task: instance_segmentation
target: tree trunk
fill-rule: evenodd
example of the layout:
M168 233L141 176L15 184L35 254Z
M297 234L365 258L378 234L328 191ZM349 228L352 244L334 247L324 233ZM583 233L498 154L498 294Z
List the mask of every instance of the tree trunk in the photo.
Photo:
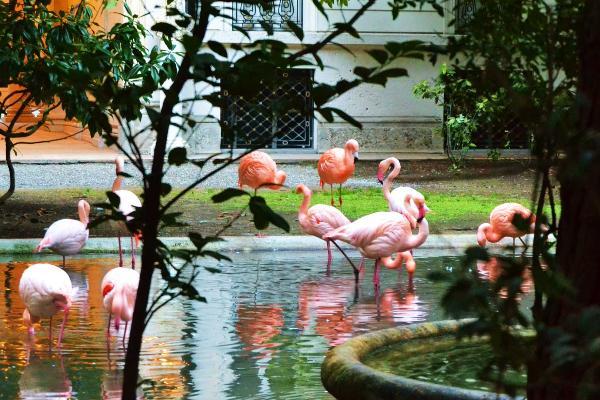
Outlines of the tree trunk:
M6 145L5 153L5 157L7 166L9 173L9 187L7 191L0 197L0 205L4 204L13 194L15 190L15 173L14 166L12 162L11 155L12 150L14 147L11 138L5 135L5 147Z
M561 213L557 251L558 270L567 277L576 290L575 299L563 297L548 299L543 314L543 322L546 328L557 327L568 329L569 321L587 307L600 305L600 247L597 242L597 228L600 224L600 163L598 159L600 152L600 81L597 76L600 69L600 0L587 0L582 16L582 28L579 38L580 71L578 92L580 103L579 116L578 137L572 141L574 148L567 149L567 160L561 171ZM542 376L549 364L548 343L542 334L538 342L537 356L529 377L531 385L528 391L528 399L532 400L577 399L578 389L583 378L584 369L571 366L566 371L562 371L549 382L541 380L536 386L536 379Z

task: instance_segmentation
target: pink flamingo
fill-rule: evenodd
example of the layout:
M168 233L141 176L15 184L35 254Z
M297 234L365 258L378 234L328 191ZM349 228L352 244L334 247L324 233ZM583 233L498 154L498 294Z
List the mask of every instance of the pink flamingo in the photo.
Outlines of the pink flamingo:
M132 320L139 280L139 273L133 269L118 267L107 272L102 281L101 286L104 308L109 313L109 317L107 325L107 337L110 333L110 324L112 316L114 316L114 325L116 330L119 330L121 320L126 322L123 338L124 342L127 329L128 322Z
M477 241L480 246L485 246L487 242L496 243L505 237L509 237L513 238L513 247L516 237L525 245L521 237L522 236L535 230L535 215L528 209L517 203L503 203L493 209L490 215L490 223L484 223L479 226L477 233ZM513 223L517 213L523 221L527 221L528 225L527 229L519 229Z
M303 194L304 198L299 210L298 219L301 229L305 233L323 239L323 235L341 226L349 224L350 220L340 211L336 207L320 204L315 205L309 208L311 200L312 192L308 187L303 184L299 184L296 189L296 193ZM331 245L329 240L326 240L328 255L327 268L329 272L332 261Z
M329 184L331 189L331 205L334 206L333 184L339 184L339 206L342 206L342 194L341 189L343 184L354 174L355 168L355 163L358 159L359 144L356 140L350 139L345 144L344 148L333 148L326 151L320 156L317 167L318 173L320 177L320 185L322 188L325 184Z
M141 208L142 206L140 199L135 194L128 190L121 189L123 177L121 174L124 168L124 159L121 155L115 158L116 172L116 176L112 188L112 192L118 196L120 200L118 208L118 211L125 216L127 222L134 220L132 214L136 208ZM131 238L132 258L132 268L135 268L135 249L138 245L142 237L142 233L138 230L132 234ZM123 267L121 239L121 231L118 232L119 254L119 266ZM127 228L122 226L119 229L124 230Z
M245 185L254 189L255 193L259 188L264 187L275 190L278 190L284 183L287 176L285 172L281 170L277 170L277 166L275 162L267 153L260 151L254 151L241 158L238 170L238 185L241 189Z
M19 294L26 307L23 313L23 320L28 329L30 335L35 334L33 324L37 322L42 318L50 318L49 339L51 342L52 326L52 317L60 311L63 311L64 315L58 339L58 347L60 347L64 333L64 330L70 308L72 304L72 299L76 291L72 286L71 280L65 271L53 265L47 264L34 264L27 268L22 274L19 285Z
M79 220L69 219L61 219L53 223L47 230L44 237L36 247L36 251L40 252L47 248L62 256L63 260L63 269L65 266L65 256L77 254L85 245L88 239L89 235L88 225L89 221L90 206L88 202L81 199L78 203L78 210Z
M358 248L363 256L375 260L374 284L377 289L379 285L379 265L381 258L388 257L395 253L402 252L416 248L425 242L429 233L429 228L427 220L423 218L418 224L420 229L417 234L413 235L409 220L405 215L395 212L376 212L360 218L353 222L324 235L323 240L341 240Z
M412 282L415 270L416 270L416 263L412 254L412 250L397 253L395 258L393 259L390 257L385 257L381 259L381 263L388 269L400 269L405 262L406 269L409 277L409 283Z
M424 217L430 210L426 205L424 196L419 192L409 187L399 187L390 192L393 181L399 174L401 170L400 162L395 157L390 157L380 162L378 169L377 176L379 183L383 185L383 192L389 206L389 210L402 213L408 217L412 227L415 228L418 220ZM384 180L384 175L389 169L389 173Z

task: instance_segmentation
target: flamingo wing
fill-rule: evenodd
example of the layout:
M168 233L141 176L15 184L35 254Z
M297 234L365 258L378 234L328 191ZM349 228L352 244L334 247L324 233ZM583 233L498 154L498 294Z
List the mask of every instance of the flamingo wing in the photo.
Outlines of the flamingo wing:
M318 161L317 170L322 182L327 184L342 183L348 178L343 179L345 176L346 169L344 165L344 150L340 148L334 148L328 150L322 154Z
M44 248L48 248L62 255L70 255L77 254L84 246L89 236L89 231L86 225L77 220L71 219L62 219L53 223L48 229L40 245Z
M319 204L312 207L308 210L308 216L310 225L317 234L315 236L323 237L326 233L330 232L339 227L349 224L350 220L341 213L337 208L326 205Z
M45 318L54 315L58 310L53 302L57 299L69 303L73 292L72 282L66 272L55 266L48 264L34 264L24 271L19 284L19 294L26 306L32 316L43 317Z

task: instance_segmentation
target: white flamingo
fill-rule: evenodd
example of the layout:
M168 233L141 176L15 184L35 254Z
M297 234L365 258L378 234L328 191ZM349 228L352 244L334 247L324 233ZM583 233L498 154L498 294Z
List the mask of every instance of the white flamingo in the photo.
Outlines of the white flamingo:
M107 272L102 281L101 286L104 308L109 313L109 317L107 327L107 336L109 335L111 318L114 316L115 328L118 332L121 320L126 322L125 329L123 336L124 341L128 322L132 320L139 279L139 273L133 269L118 267Z
M61 219L53 223L47 230L44 237L36 248L36 252L40 252L47 248L63 257L63 267L65 267L65 256L70 255L74 255L80 252L87 242L89 235L88 225L89 221L90 206L88 202L81 199L78 203L78 210L79 220L69 219Z
M58 339L58 347L61 346L64 330L68 315L76 289L73 288L69 277L65 271L53 265L47 264L34 264L27 268L22 274L19 285L19 294L26 307L23 313L23 320L28 329L30 335L35 334L33 324L37 322L42 318L50 318L49 339L51 342L52 326L52 317L60 311L63 311L64 315Z

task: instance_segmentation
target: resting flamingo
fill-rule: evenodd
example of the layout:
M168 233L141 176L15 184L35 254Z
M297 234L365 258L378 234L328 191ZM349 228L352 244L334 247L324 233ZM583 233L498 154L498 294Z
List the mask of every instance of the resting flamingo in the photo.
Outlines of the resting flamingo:
M395 258L393 259L390 257L385 257L381 259L381 263L388 269L400 269L404 262L409 278L409 282L412 282L415 270L416 270L416 263L412 253L412 249L407 251L397 253Z
M399 187L391 191L392 184L394 180L399 174L401 170L400 162L395 157L390 157L380 162L378 167L377 178L379 183L383 185L383 192L389 206L389 210L402 213L408 217L412 227L415 228L418 220L424 217L430 210L426 205L424 196L419 192L409 187ZM389 173L384 180L384 175L389 169Z
M124 159L121 155L115 158L116 172L116 176L112 188L112 192L118 196L120 200L118 208L118 211L124 215L127 222L133 220L133 216L130 215L138 208L143 207L140 200L132 191L121 189L123 177L121 174L124 169ZM138 245L142 237L142 233L138 230L131 235L132 268L135 268L135 249ZM119 228L118 236L119 252L119 266L123 267L121 239L121 230L129 229L121 224Z
M490 215L490 222L481 224L478 229L477 234L477 241L480 246L485 246L487 242L496 243L505 237L509 237L513 238L513 247L517 237L525 245L521 237L527 233L534 232L535 228L535 214L525 207L517 203L503 203L493 209ZM515 215L519 215L523 221L527 221L527 229L520 229L514 224Z
M106 273L102 281L101 286L104 308L109 314L107 326L107 337L110 333L110 325L111 319L114 315L114 326L118 332L121 320L126 322L123 338L125 340L128 322L132 320L139 279L139 273L133 269L118 267L112 269Z
M52 317L60 311L63 311L64 315L58 338L57 346L60 347L62 342L65 326L72 303L72 299L76 291L72 286L71 280L65 271L53 265L47 264L35 264L28 267L22 274L19 285L19 294L26 307L23 313L23 320L28 329L30 335L35 334L33 324L37 322L42 318L50 318L49 337L50 343L52 339Z
M298 219L301 229L305 233L323 239L323 235L341 226L349 224L350 220L340 211L336 207L320 204L315 205L309 208L312 196L312 192L308 187L303 184L299 184L296 189L296 193L303 194L304 198L299 210ZM331 244L329 240L325 240L327 247L328 254L327 267L327 271L330 271L332 260Z
M333 184L339 184L339 206L342 206L342 194L341 189L343 184L354 174L355 168L355 163L358 159L359 144L356 140L350 139L345 144L344 148L333 148L326 151L320 156L317 167L318 172L320 179L320 185L322 188L325 184L329 184L331 189L331 205L334 205Z
M416 248L425 242L429 233L429 228L427 220L423 218L419 223L419 232L413 236L409 220L405 215L395 212L377 212L362 217L351 223L324 235L322 239L341 240L358 248L363 256L375 260L373 281L376 288L379 288L379 265L381 258L388 257L395 253L402 252ZM355 280L359 279L356 273Z
M69 219L61 219L53 223L47 230L43 238L36 248L36 252L40 252L47 248L62 256L63 260L63 269L65 266L65 256L78 254L85 245L88 239L89 235L88 225L89 221L90 206L88 202L81 199L78 203L78 210L79 220Z
M238 185L241 189L245 185L254 189L255 193L259 188L264 187L275 190L278 190L284 183L287 176L285 172L281 170L277 170L277 166L275 162L267 153L260 151L254 151L241 158L238 170Z

